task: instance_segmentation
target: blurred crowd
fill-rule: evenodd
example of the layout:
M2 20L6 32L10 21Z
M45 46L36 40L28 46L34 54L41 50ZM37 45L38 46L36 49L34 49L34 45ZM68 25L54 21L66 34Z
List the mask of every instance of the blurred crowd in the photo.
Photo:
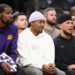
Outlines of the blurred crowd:
M10 5L14 10L14 11L18 10L16 11L25 12L28 16L30 14L35 10L40 10L41 11L48 7L54 7L56 10L59 16L60 13L65 13L63 12L68 13L69 13L70 7L74 5L75 5L75 0L0 0L0 3L4 3Z

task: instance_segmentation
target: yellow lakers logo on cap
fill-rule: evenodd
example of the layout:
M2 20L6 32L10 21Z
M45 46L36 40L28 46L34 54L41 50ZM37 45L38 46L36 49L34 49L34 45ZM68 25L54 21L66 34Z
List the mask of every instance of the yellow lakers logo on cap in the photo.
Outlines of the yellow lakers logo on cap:
M8 38L6 39L10 40L14 37L12 35L8 35Z

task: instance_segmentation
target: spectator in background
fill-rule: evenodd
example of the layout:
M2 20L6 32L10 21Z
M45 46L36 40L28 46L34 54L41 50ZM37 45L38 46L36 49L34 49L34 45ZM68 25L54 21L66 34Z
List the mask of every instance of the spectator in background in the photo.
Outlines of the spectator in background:
M3 4L1 3L9 5L13 8L13 11L17 10L17 0L0 0L0 4Z
M52 36L52 38L54 38L58 35L59 35L60 32L61 31L56 28L57 22L56 23L57 16L56 12L54 8L48 8L46 9L45 9L43 13L46 19L46 23L44 28L45 32Z
M28 16L34 11L36 6L35 5L35 0L17 0L17 10L21 12L25 12Z
M18 33L20 33L29 26L28 25L28 24L26 15L22 12L15 12L13 15L13 22L16 26L17 24L18 29Z
M72 34L75 35L75 6L72 6L70 10L70 13L72 17L73 25L73 30Z
M75 75L75 36L72 36L73 24L72 19L70 15L65 14L61 16L60 16L58 20L58 24L61 24L59 25L61 30L61 34L57 37L54 39L55 47L55 59L56 67L57 67L62 70L68 75Z
M75 6L73 6L70 8L70 12L71 16L75 16Z
M75 16L72 16L73 25L73 29L72 33L75 37Z
M12 18L12 8L8 5L4 4L0 4L0 55L3 53L5 53L15 62L17 56L16 52L17 54L16 49L17 51L17 44L18 34L18 30L17 26L16 26L13 24L11 24ZM21 70L23 69L18 66L17 67L17 72L10 71L11 66L7 63L5 61L1 61L1 58L0 61L0 75L25 75L23 70Z
M63 10L68 10L69 11L71 6L74 4L75 4L75 0L52 0L52 6L55 7L61 8Z

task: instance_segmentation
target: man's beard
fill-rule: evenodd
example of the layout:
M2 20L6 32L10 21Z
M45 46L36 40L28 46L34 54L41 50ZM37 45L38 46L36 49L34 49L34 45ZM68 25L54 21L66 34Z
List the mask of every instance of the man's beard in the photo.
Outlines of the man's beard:
M72 33L69 33L63 30L64 34L69 35L70 35L71 37Z
M10 21L5 22L2 20L3 23L7 26L11 24L12 24L12 20Z
M55 26L56 24L56 22L54 22L47 20L47 23L51 26Z
M75 26L73 26L73 29L75 29Z

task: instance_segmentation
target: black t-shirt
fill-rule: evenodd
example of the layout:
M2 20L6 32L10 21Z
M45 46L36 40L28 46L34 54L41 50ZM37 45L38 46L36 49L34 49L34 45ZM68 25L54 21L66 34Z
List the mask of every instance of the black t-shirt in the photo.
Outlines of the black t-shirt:
M75 64L75 37L73 35L71 39L69 39L69 40L64 38L60 35L54 39L55 47L55 62L57 67L64 71L68 70L67 69L67 66L73 64Z

